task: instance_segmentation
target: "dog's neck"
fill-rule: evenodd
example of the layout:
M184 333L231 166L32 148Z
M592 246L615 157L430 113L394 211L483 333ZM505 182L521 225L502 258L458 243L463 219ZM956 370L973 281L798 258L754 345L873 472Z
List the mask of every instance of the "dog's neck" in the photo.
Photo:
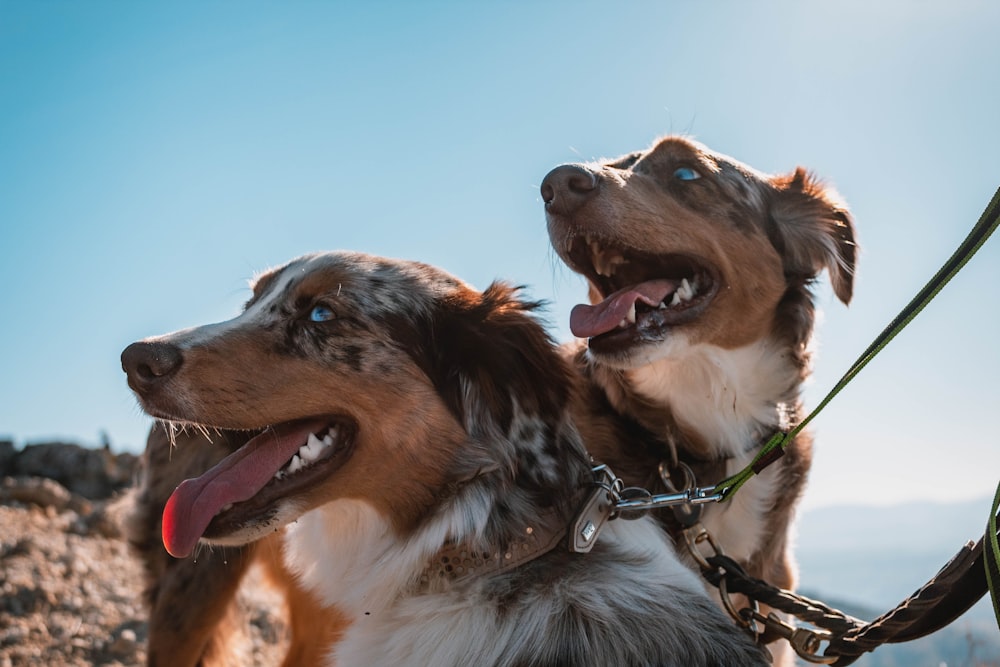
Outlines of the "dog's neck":
M489 576L513 570L556 549L568 549L570 526L577 514L567 515L567 509L582 508L590 487L582 487L574 493L571 505L540 509L521 530L517 531L515 537L500 547L486 550L478 549L474 539L447 543L433 556L420 576L420 589L425 590L439 589L446 582L455 582L478 576Z
M636 415L647 428L660 435L668 435L665 431L679 430L683 447L689 454L706 459L732 458L743 454L775 430L787 427L797 411L802 372L784 346L772 340L766 339L741 348L727 349L704 344L687 347L677 354L655 360L634 369L614 372L616 389L609 391L609 400L623 413Z
M565 543L565 532L586 493L585 481L593 478L582 448L562 440L562 447L552 447L559 461L547 462L543 453L537 451L534 471L526 460L514 463L511 469L526 471L510 479L511 468L499 466L455 486L421 523L403 535L372 503L353 499L338 499L305 514L286 531L286 558L290 566L319 597L324 605L334 606L356 617L386 609L401 597L441 589L452 589L471 578L435 577L435 567L442 554L469 552L496 558L496 562L479 563L485 575L508 569L507 561L512 549L525 550L519 559L512 553L510 559L525 563ZM539 470L546 470L559 477L543 488L537 488ZM319 578L316 568L321 561L323 573Z
M609 522L592 554L577 562L571 554L551 553L512 573L441 582L429 589L413 578L423 565L420 555L453 517L438 517L417 535L405 538L392 534L387 521L359 500L336 501L304 516L286 538L286 561L325 606L332 606L351 623L328 657L328 664L468 665L472 664L621 664L621 658L642 649L655 657L640 664L750 664L751 652L728 641L738 630L711 607L694 574L669 554L672 545L652 518ZM332 521L336 528L365 526L357 536L329 534ZM636 631L634 609L647 609L646 631ZM560 651L569 651L569 657L559 660ZM705 646L715 653L706 657ZM643 642L650 635L656 642Z

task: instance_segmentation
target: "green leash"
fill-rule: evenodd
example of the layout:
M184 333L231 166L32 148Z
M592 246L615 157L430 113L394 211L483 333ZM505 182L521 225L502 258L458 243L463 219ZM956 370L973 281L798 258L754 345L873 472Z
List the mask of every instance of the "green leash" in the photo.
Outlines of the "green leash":
M993 503L986 531L983 551L987 582L991 597L996 619L1000 628L1000 545L998 539L997 513L1000 508L1000 487L998 487Z
M906 325L910 323L950 280L972 257L987 240L1000 223L1000 187L975 225L963 242L933 277L866 349L827 395L802 421L789 431L776 433L769 439L747 467L716 485L714 492L720 494L722 501L728 500L751 478L782 456L785 448L809 423ZM1000 628L1000 601L997 596L1000 589L1000 547L997 536L997 513L1000 508L1000 487L998 487L988 524L985 547L987 578L997 620Z

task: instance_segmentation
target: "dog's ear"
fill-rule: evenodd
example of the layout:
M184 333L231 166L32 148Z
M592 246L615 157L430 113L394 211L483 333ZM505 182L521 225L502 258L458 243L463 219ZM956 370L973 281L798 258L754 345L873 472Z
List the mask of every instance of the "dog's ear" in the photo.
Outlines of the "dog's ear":
M460 290L445 298L433 321L432 379L455 410L464 416L472 409L488 411L502 429L509 427L515 409L544 418L561 412L567 397L567 370L548 334L531 313L541 305L518 298L519 289L497 281L481 293L470 290Z
M797 168L792 174L773 177L772 182L775 192L769 208L772 225L772 241L782 256L786 276L803 278L810 280L819 274L824 268L828 271L835 294L846 305L852 298L857 249L852 216L835 192L802 168Z

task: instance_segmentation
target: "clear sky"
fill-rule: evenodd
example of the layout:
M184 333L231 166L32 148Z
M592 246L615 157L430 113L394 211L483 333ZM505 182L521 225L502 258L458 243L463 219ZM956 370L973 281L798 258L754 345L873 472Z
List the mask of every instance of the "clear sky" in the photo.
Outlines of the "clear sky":
M585 293L582 281L560 266L548 247L538 186L550 167L644 148L662 133L683 132L768 173L806 165L838 187L855 214L863 248L854 304L844 309L823 282L818 295L823 312L817 372L806 399L814 404L960 242L1000 183L1000 4L991 1L681 2L512 1L508 2L0 2L0 435L22 443L60 437L95 445L106 431L115 450L140 450L150 422L138 409L119 366L120 349L142 337L233 316L248 295L247 282L256 272L308 251L343 248L428 261L483 287L496 277L527 284L533 296L550 300L549 320L559 340L568 340L568 311ZM805 505L986 497L1000 478L999 409L1000 239L993 239L929 309L816 420L817 457Z

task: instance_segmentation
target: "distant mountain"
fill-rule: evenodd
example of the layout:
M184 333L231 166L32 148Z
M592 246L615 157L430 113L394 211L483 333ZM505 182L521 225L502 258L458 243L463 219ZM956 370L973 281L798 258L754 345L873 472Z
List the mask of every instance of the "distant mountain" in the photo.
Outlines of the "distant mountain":
M950 504L916 503L887 507L841 506L806 511L799 520L796 552L800 568L800 591L852 615L869 620L893 607L925 583L957 552L964 542L977 539L983 535L992 500L985 499ZM859 667L942 667L975 667L1000 664L1000 635L990 602L985 598L951 626L925 639L903 644L884 646L854 663Z
M911 503L882 507L847 505L821 508L807 511L801 516L798 526L800 549L831 549L850 550L870 548L895 548L901 546L947 552L956 551L963 540L981 537L985 529L992 499L985 498L953 503Z

